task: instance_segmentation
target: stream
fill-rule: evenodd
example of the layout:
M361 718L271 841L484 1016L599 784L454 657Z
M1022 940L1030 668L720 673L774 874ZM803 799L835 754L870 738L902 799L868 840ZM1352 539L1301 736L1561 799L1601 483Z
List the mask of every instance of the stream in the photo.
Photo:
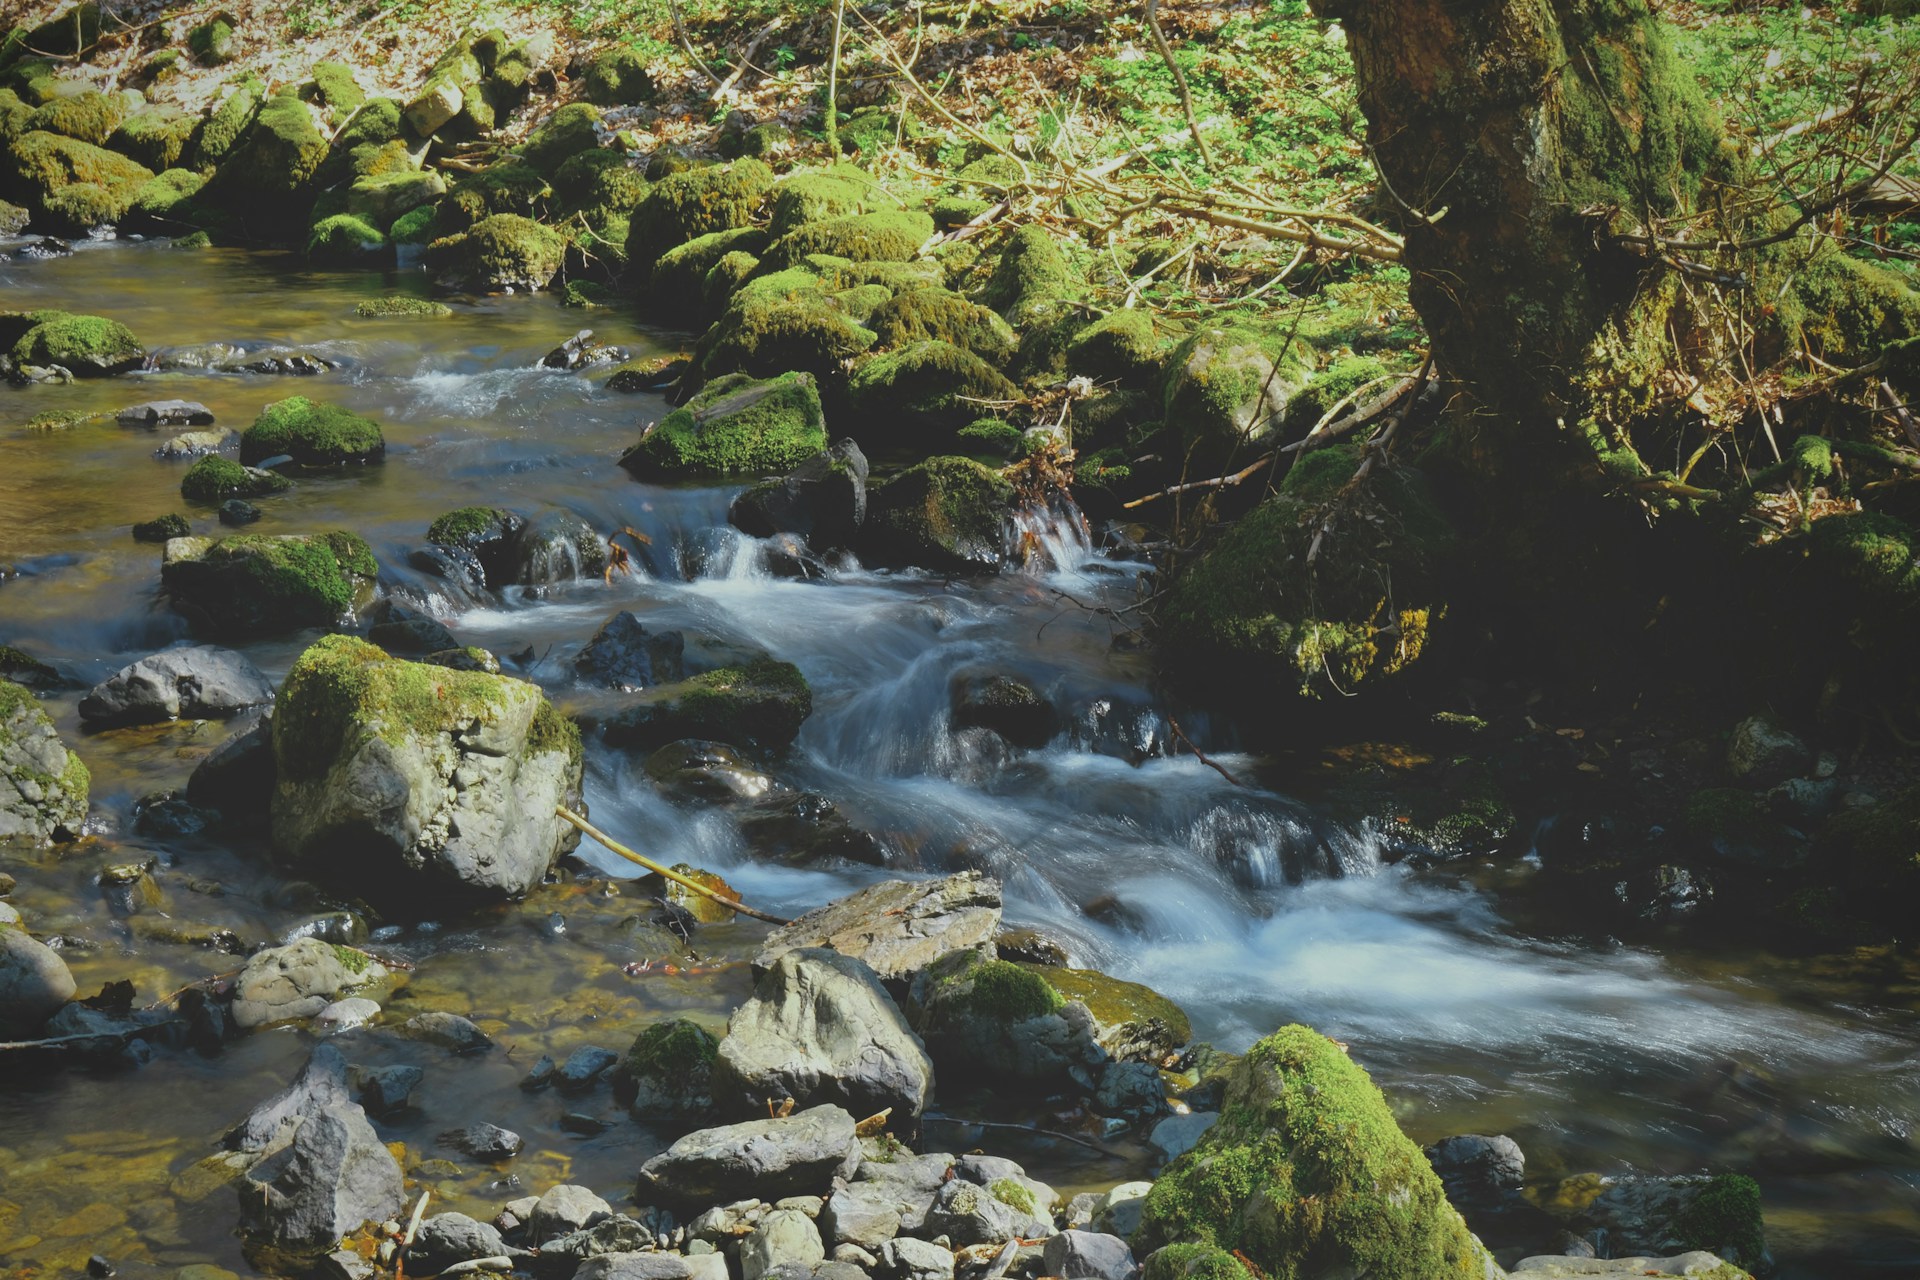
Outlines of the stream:
M529 658L509 671L544 684L567 707L572 654L620 608L715 654L761 648L802 668L816 707L777 778L831 801L884 851L887 867L801 868L763 859L726 809L677 807L658 794L634 758L588 739L587 800L595 823L651 856L719 871L749 902L790 916L883 876L984 868L1004 880L1008 918L1060 941L1078 964L1151 985L1184 1006L1199 1037L1237 1051L1280 1024L1300 1020L1352 1046L1417 1142L1455 1133L1510 1133L1540 1184L1579 1172L1742 1170L1759 1179L1782 1278L1920 1275L1920 971L1812 963L1766 952L1609 947L1529 934L1504 914L1492 869L1389 866L1373 833L1341 827L1289 795L1281 772L1236 750L1231 708L1175 707L1153 685L1149 658L1111 614L1136 602L1144 566L1095 551L1071 511L1027 517L1045 566L968 582L840 564L819 581L775 577L758 544L725 523L733 488L664 488L636 482L614 463L663 402L601 390L603 373L541 370L542 355L584 326L638 354L678 345L620 311L571 312L546 295L450 298L451 318L362 320L354 303L396 290L425 292L419 273L316 273L294 256L119 242L40 262L0 257L0 307L52 307L118 318L160 356L157 372L0 392L0 636L86 685L188 633L158 595L159 548L130 540L129 524L180 509L181 463L154 457L165 435L100 419L52 433L21 426L46 410L105 411L176 396L208 405L221 427L244 428L267 402L297 393L337 401L383 424L387 461L263 500L260 534L350 528L370 540L388 588L426 602L464 643ZM623 974L637 902L625 863L584 843L579 854L601 871L480 917L376 930L372 948L413 965L394 1008L452 1010L480 1019L507 1051L437 1064L405 1118L379 1127L443 1208L489 1217L503 1200L567 1179L624 1200L636 1166L665 1142L599 1098L567 1101L616 1121L593 1137L558 1129L559 1100L516 1088L533 1059L591 1042L622 1050L648 1020L687 1011L718 1029L751 985L738 964L669 976ZM312 1043L308 1031L278 1030L235 1040L219 1058L166 1051L138 1072L75 1070L0 1082L0 1272L76 1270L95 1252L137 1277L207 1262L243 1273L232 1196L198 1165L220 1133L292 1074ZM214 722L84 733L72 691L48 700L60 732L92 768L95 839L52 852L0 851L30 927L60 937L83 994L124 977L143 1004L238 962L234 954L175 941L156 919L229 932L245 946L283 937L331 909L321 894L276 875L259 843L135 835L135 801L177 787L229 728ZM650 538L630 573L469 604L406 564L434 516L466 504L574 511L603 532L630 526ZM972 672L1018 673L1044 689L1067 723L1047 748L1023 752L948 725L949 686ZM1144 1175L1146 1151L1113 1160L1038 1138L1015 1156L1066 1191ZM509 1168L473 1170L435 1161L434 1134L479 1118L521 1131L528 1148ZM163 900L128 916L95 887L100 868L157 856ZM208 366L295 349L339 364L316 378L212 372ZM1190 755L1166 755L1169 713L1210 756L1268 787L1237 787ZM748 954L765 927L743 920L698 935L713 956ZM312 635L240 646L276 682ZM978 1136L933 1126L930 1140L974 1146ZM398 1060L394 1046L374 1045L354 1062ZM208 511L191 511L196 533L220 531Z

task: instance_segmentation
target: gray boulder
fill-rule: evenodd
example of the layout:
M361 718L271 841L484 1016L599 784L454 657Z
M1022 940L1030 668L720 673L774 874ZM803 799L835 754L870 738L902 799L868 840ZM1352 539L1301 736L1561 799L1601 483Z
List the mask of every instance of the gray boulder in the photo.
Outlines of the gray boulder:
M1000 882L980 872L968 871L941 880L924 882L885 881L808 913L771 933L755 962L757 968L769 968L782 954L801 948L825 947L862 960L883 980L904 978L950 952L970 949L990 955L1001 916Z
M1059 1201L1058 1195L1051 1186L1027 1175L1023 1167L1010 1159L978 1154L961 1156L952 1166L955 1177L993 1190L998 1198L1051 1223L1051 1213Z
M424 1071L416 1065L391 1065L365 1070L359 1073L359 1102L374 1115L386 1115L407 1105L413 1091L424 1078Z
M399 1030L403 1035L463 1054L484 1051L493 1048L493 1041L481 1028L464 1016L444 1011L433 1011L413 1016L400 1025Z
M1164 1159L1170 1161L1192 1149L1203 1135L1218 1118L1218 1112L1202 1111L1168 1116L1155 1125L1149 1136L1149 1142L1160 1152Z
M162 722L182 718L225 718L272 700L274 691L270 682L243 654L213 645L195 645L161 651L127 666L93 688L79 703L80 718L99 727Z
M657 1252L616 1252L590 1257L581 1263L573 1273L573 1280L713 1280L707 1259L719 1259L724 1280L724 1258L717 1254L693 1257Z
M285 1140L305 1119L325 1109L348 1102L348 1064L336 1048L324 1042L317 1045L293 1082L284 1090L256 1106L242 1122L227 1133L222 1141L229 1150L257 1154Z
M1445 1138L1422 1149L1441 1180L1450 1203L1466 1214L1494 1209L1519 1196L1525 1181L1525 1154L1515 1141L1507 1136L1462 1135Z
M900 1119L919 1116L933 1088L933 1068L924 1048L871 968L859 959L824 949L803 949L784 953L759 980L753 997L733 1014L716 1063L716 1087L722 1100L744 1108L763 1105L766 1098L792 1098L801 1106L831 1101L862 1117L891 1108Z
M593 1224L556 1237L532 1237L537 1243L543 1258L580 1260L603 1255L638 1252L659 1246L661 1242L647 1225L625 1215L616 1214L601 1219Z
M527 1220L530 1238L537 1242L581 1230L614 1215L610 1204L587 1188L570 1184L560 1184L551 1188L540 1197Z
M444 1212L423 1221L406 1256L408 1268L420 1274L431 1275L457 1263L483 1258L502 1256L507 1249L497 1228L457 1212Z
M826 1200L819 1219L821 1232L835 1248L850 1244L871 1251L897 1236L901 1228L902 1210L895 1197L878 1185L855 1183L835 1190Z
M1068 1084L1091 1093L1111 1058L1097 1040L1098 1024L1083 1003L1067 1000L1037 972L1003 961L986 959L976 952L951 953L915 978L909 1003L915 1025L940 1071L966 1078L993 1078L1003 1087L1050 1089Z
M364 1223L395 1217L404 1205L401 1169L355 1103L337 1102L304 1118L292 1132L266 1151L238 1184L243 1216L251 1235L297 1255L325 1252Z
M563 1092L570 1093L584 1092L592 1087L608 1069L620 1061L620 1054L602 1047L587 1045L574 1050L556 1071L552 1083Z
M152 429L162 426L207 426L214 423L215 415L201 403L177 399L144 402L118 411L115 416L119 425Z
M1032 1239L1052 1235L1054 1227L1021 1183L1002 1183L990 1188L957 1177L940 1187L920 1232L928 1236L945 1236L957 1249L977 1245L999 1245L1015 1239Z
M443 1132L438 1139L441 1143L475 1159L494 1161L510 1159L522 1149L523 1139L515 1132L487 1122L477 1122L460 1128Z
M763 482L736 497L728 513L729 521L748 535L761 538L790 533L804 539L812 550L822 552L850 547L866 517L868 461L855 442L847 438L809 459L783 478Z
M630 611L622 611L607 619L575 658L575 669L583 682L629 692L685 679L684 634L678 631L650 633Z
M739 1257L742 1280L760 1280L777 1267L794 1264L808 1266L824 1261L826 1254L819 1230L808 1216L796 1209L777 1209L767 1215L741 1243Z
M1116 1236L1068 1229L1050 1237L1045 1246L1044 1259L1047 1275L1065 1280L1128 1280L1138 1271L1138 1265L1126 1241Z
M1530 1277L1534 1280L1573 1280L1586 1277L1701 1277L1705 1280L1725 1280L1733 1274L1727 1263L1714 1254L1702 1251L1692 1251L1669 1257L1635 1257L1606 1259L1566 1256L1536 1256L1523 1259L1512 1268L1512 1275Z
M796 1194L820 1194L829 1188L834 1178L850 1177L862 1158L853 1117L840 1107L825 1104L782 1118L761 1120L697 1131L680 1138L668 1150L646 1162L640 1170L640 1198L645 1203L649 1191L678 1202L722 1203L751 1195L771 1198Z
M0 679L0 842L20 840L39 845L77 834L86 817L90 776L77 755L66 748L37 698L22 685Z
M954 1274L955 1258L948 1249L916 1238L902 1237L885 1242L878 1251L879 1267L878 1274L881 1280L951 1280Z
M1814 754L1805 742L1766 716L1753 716L1739 723L1731 733L1727 751L1727 764L1732 775L1746 785L1754 787L1768 787L1807 773L1814 765Z
M308 937L286 946L263 950L249 959L234 982L232 1013L236 1026L246 1029L315 1015L355 988L385 978L389 971L366 952Z
M408 879L423 879L479 897L510 898L523 895L540 882L557 859L578 844L579 832L556 815L556 806L581 807L582 760L578 730L555 711L537 687L517 679L406 662L350 636L323 637L289 671L273 723L277 778L270 814L275 848L295 862L388 870L388 892L398 894ZM422 683L435 692L430 702L407 696Z
M865 1159L847 1188L865 1199L880 1198L895 1209L900 1220L899 1230L908 1233L921 1232L926 1215L941 1185L949 1179L956 1160L949 1154L931 1153L917 1156L890 1150L882 1153L886 1158Z
M1092 1215L1092 1227L1095 1232L1106 1233L1130 1239L1139 1227L1144 1209L1146 1197L1154 1184L1145 1180L1118 1184L1102 1196Z
M0 924L0 1036L25 1038L37 1034L48 1019L76 994L76 983L60 954L33 938L16 924Z

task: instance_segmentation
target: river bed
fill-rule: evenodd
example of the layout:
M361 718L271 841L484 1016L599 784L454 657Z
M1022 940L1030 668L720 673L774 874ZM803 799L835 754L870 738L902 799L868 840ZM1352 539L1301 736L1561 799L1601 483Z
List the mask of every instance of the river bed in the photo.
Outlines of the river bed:
M763 649L802 668L817 707L778 777L832 801L886 851L888 868L805 869L763 862L727 812L670 805L627 755L588 740L587 798L595 823L651 855L720 871L749 902L792 915L883 875L982 867L1005 881L1009 918L1060 939L1078 964L1149 984L1185 1006L1199 1036L1235 1050L1286 1021L1303 1021L1353 1046L1418 1142L1461 1132L1511 1133L1541 1183L1581 1171L1751 1171L1760 1181L1783 1278L1920 1274L1920 974L1717 950L1703 955L1533 936L1512 922L1493 884L1526 866L1418 872L1383 862L1383 842L1288 796L1284 771L1236 752L1232 708L1176 706L1154 687L1149 656L1109 613L1135 603L1145 565L1095 552L1070 511L1033 519L1043 564L973 582L839 565L822 580L781 579L724 517L734 488L665 488L638 483L614 464L663 401L602 390L599 374L543 370L538 359L583 326L640 354L680 345L618 310L570 311L547 295L453 298L450 318L362 320L354 303L392 291L426 292L419 273L317 273L293 256L117 242L49 261L0 260L6 308L56 307L118 318L160 355L162 370L115 379L0 391L0 635L87 684L188 633L157 594L159 549L130 540L130 523L180 509L180 463L153 456L164 436L103 419L48 433L21 426L47 410L108 411L162 397L201 401L235 430L288 394L330 398L383 423L387 461L262 500L261 534L348 527L370 540L389 586L433 606L462 642L528 658L512 672L548 685L564 708L572 653L617 609L716 650ZM380 1128L420 1167L440 1130L482 1118L523 1132L528 1150L506 1169L426 1168L442 1207L488 1216L504 1199L572 1179L618 1201L661 1138L590 1098L615 1124L591 1138L560 1132L557 1101L515 1087L534 1059L592 1042L622 1050L646 1021L687 1010L719 1027L750 986L740 964L763 927L742 921L699 936L715 963L696 973L625 975L638 896L587 876L485 917L376 933L373 949L412 964L396 1008L449 1008L479 1019L509 1051L440 1063L404 1121ZM65 1072L0 1088L0 1267L71 1268L102 1251L135 1276L205 1261L242 1271L231 1191L210 1192L191 1172L217 1135L291 1075L310 1044L305 1031L273 1031L235 1042L220 1058L166 1052L137 1073ZM274 874L258 841L156 840L133 834L135 801L176 786L229 730L214 723L83 733L69 692L48 707L93 772L97 837L49 855L0 854L31 927L76 940L66 951L83 993L125 977L143 1004L238 962L231 954L156 939L153 916L230 930L243 945L280 937L328 905ZM650 538L631 572L465 607L406 563L435 515L468 504L574 511L603 532L631 526ZM1071 714L1046 749L1013 752L947 723L952 678L974 670L1023 674ZM1143 1173L1146 1153L1122 1142L1123 1160L1038 1138L1019 1156L1065 1189L1104 1185ZM93 886L101 866L157 856L165 901L129 919ZM309 351L340 366L316 378L214 373L208 365L275 351ZM1166 756L1169 714L1221 763L1278 789L1236 787L1190 755ZM276 682L312 636L241 646ZM626 863L582 845L603 878L626 879ZM979 1135L935 1127L930 1138L975 1146Z

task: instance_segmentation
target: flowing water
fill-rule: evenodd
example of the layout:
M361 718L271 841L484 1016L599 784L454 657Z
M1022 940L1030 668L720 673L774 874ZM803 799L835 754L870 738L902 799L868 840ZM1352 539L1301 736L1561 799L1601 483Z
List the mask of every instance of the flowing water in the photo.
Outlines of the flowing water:
M1820 967L1767 955L1661 953L1528 935L1474 879L1383 864L1378 841L1276 791L1235 787L1190 755L1168 756L1169 715L1238 774L1274 777L1262 763L1232 753L1231 708L1173 708L1152 686L1147 659L1111 613L1135 602L1143 566L1094 552L1072 511L1025 517L1041 553L1030 571L962 583L841 563L819 581L774 577L758 544L725 525L731 490L637 484L614 464L661 401L601 391L598 376L540 370L538 359L583 324L640 353L676 345L618 312L570 312L545 296L462 298L449 319L361 320L353 303L421 279L313 272L288 257L120 244L83 246L71 259L0 263L7 308L54 306L120 318L161 355L159 371L103 382L0 391L0 642L16 643L87 683L187 633L157 596L158 549L130 541L129 523L179 508L180 463L153 456L163 436L101 420L47 434L17 426L44 410L110 411L147 399L186 397L240 428L268 401L296 393L335 399L384 423L387 461L264 501L259 533L350 527L374 544L389 589L430 605L464 642L527 657L519 670L568 703L571 654L618 608L711 654L763 648L800 666L817 706L778 779L830 799L883 850L887 867L803 868L763 859L728 810L679 808L657 794L634 759L589 742L587 796L595 821L648 853L721 871L751 903L792 914L881 875L984 867L1005 881L1009 916L1062 941L1079 964L1151 984L1188 1008L1198 1035L1235 1050L1284 1021L1302 1020L1352 1045L1421 1142L1458 1131L1514 1134L1542 1183L1576 1172L1746 1170L1761 1179L1782 1276L1882 1277L1920 1272L1920 982L1912 972ZM744 922L703 931L697 943L716 962L691 972L624 975L646 905L619 861L582 846L601 871L476 920L377 931L374 949L411 966L389 1010L455 1009L494 1031L506 1051L435 1063L412 1111L383 1127L437 1203L487 1216L500 1201L567 1177L617 1199L661 1138L618 1116L609 1100L526 1096L514 1086L536 1056L594 1042L620 1049L649 1019L686 1010L718 1026L749 985L738 963L763 927ZM205 1260L241 1270L232 1194L199 1164L214 1137L295 1070L308 1032L251 1035L215 1059L168 1052L138 1072L75 1071L10 1082L0 1094L0 1267L71 1267L98 1251L139 1275ZM69 693L48 706L94 772L98 838L47 856L0 858L21 880L14 899L38 933L62 935L82 990L129 977L142 1004L237 962L231 953L174 942L161 920L261 943L325 914L324 897L275 876L257 841L153 840L132 833L135 800L181 783L226 727L194 724L83 735ZM649 536L631 574L470 603L405 566L434 515L468 503L573 511L604 531L629 526ZM1069 715L1047 749L1020 752L948 724L949 686L969 671L1024 674ZM507 1168L459 1168L434 1146L438 1131L479 1118L523 1131L529 1150ZM1103 1186L1146 1165L1034 1139L1028 1163L1063 1186ZM163 900L129 916L93 886L101 866L157 856ZM274 350L310 351L340 366L311 379L220 373L210 367ZM311 636L245 646L277 679ZM419 1049L371 1036L348 1052L354 1062L391 1061ZM561 1109L617 1120L596 1137L560 1133ZM936 1129L934 1139L1006 1149L1007 1133Z

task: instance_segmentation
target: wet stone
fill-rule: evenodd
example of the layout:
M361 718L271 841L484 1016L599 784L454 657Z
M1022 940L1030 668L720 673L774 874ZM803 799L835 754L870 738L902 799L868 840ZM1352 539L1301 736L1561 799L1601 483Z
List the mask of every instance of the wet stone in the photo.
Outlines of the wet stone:
M399 1029L403 1035L461 1053L485 1052L493 1047L493 1040L468 1018L439 1010L414 1016L401 1024Z
M438 1138L442 1144L476 1159L489 1160L508 1160L522 1150L523 1140L517 1133L486 1122L480 1122L461 1128L444 1132Z
M119 410L115 416L118 423L125 426L153 429L162 426L208 426L215 422L215 415L204 404L180 399L171 399L146 402Z
M360 1072L360 1102L369 1112L379 1116L389 1114L406 1106L413 1091L424 1079L424 1072L420 1067L409 1065L391 1065L365 1069Z
M583 1046L573 1052L555 1074L553 1082L563 1093L582 1092L593 1087L604 1072L620 1060L620 1054L598 1046Z

